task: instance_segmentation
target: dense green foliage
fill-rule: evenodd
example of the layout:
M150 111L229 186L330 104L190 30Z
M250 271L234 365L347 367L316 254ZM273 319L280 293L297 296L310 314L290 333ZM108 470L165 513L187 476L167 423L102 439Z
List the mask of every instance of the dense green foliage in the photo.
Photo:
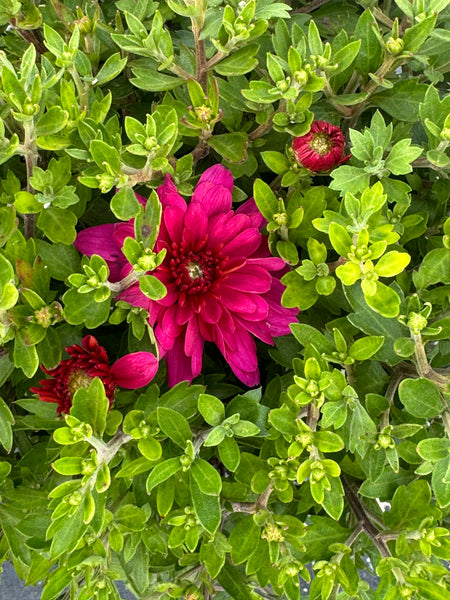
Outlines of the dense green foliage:
M442 561L449 559L450 455L449 363L450 357L450 220L446 213L450 189L449 0L314 0L310 3L233 0L104 0L0 0L0 345L0 561L9 560L28 585L44 580L43 600L119 599L114 581L122 579L139 599L300 599L299 577L310 581L309 599L445 600L449 593L449 574ZM188 197L202 171L221 162L235 175L235 205L252 196L265 219L271 253L285 259L283 306L300 309L292 335L276 338L274 348L258 342L262 387L248 390L234 376L214 346L206 347L202 374L190 386L186 382L169 389L163 360L152 384L137 391L117 391L111 411L99 378L75 392L71 415L56 416L56 405L44 403L29 391L44 377L39 365L52 369L65 358L64 349L92 332L113 359L130 352L158 352L146 311L115 300L121 284L110 284L107 263L98 256L82 257L72 244L83 228L135 218L136 242L130 237L123 247L144 295L161 299L166 289L150 272L162 258L152 253L162 209L154 191L170 172L180 192ZM297 162L291 148L293 138L307 134L314 119L341 127L351 159L327 173L313 174ZM357 573L362 568L378 574L379 586L372 591ZM145 213L134 192L150 198Z

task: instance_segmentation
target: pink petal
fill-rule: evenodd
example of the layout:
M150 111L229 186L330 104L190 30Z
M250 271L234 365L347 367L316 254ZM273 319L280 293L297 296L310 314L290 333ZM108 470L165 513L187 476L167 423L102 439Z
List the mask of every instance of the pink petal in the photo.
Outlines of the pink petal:
M158 187L157 192L160 200L164 209L169 206L177 206L182 209L186 209L186 202L178 192L176 187L170 174L167 174L164 181L162 185Z
M222 315L222 309L220 305L216 299L210 295L206 300L205 304L202 308L200 315L205 322L209 324L217 323Z
M200 204L205 212L210 216L229 211L232 205L232 198L231 194L233 187L233 178L231 172L221 165L216 165L206 170L202 175L195 189L191 200L191 204Z
M223 283L226 287L232 288L249 293L263 293L270 290L272 283L272 277L266 270L261 267L254 266L250 267L246 264L243 268L236 272L230 274L224 278Z
M192 369L192 360L185 354L184 347L184 336L180 336L175 341L174 345L167 353L165 357L167 365L169 386L172 387L182 381L192 381L193 377L195 376Z
M173 241L177 242L181 240L182 233L184 226L184 216L186 212L186 207L182 208L178 206L169 206L164 209L163 216L163 223L167 231L167 241L173 242Z
M234 215L232 211L227 212L229 213L222 213L209 218L208 246L213 249L219 244L226 244L234 239L237 235L251 226L251 221L247 215Z
M97 226L90 227L79 232L74 243L75 247L83 254L87 256L91 256L95 254L102 256L106 260L116 260L121 253L113 239L114 228L115 224L106 224Z
M183 243L190 249L194 251L198 250L201 244L207 236L208 228L208 217L202 206L198 204L193 204L191 203L186 212L184 219L184 227L182 235Z
M79 251L89 257L95 254L99 255L107 262L110 272L110 281L114 282L120 280L120 271L123 265L126 264L126 260L121 251L121 246L117 245L114 239L114 230L116 226L112 223L88 228L78 233L77 237L74 244Z
M230 288L221 287L221 301L230 311L245 314L247 319L250 320L258 321L266 318L269 310L267 302L261 297L257 295L244 293Z
M259 248L262 235L257 229L253 228L244 231L239 234L230 242L224 246L222 253L229 256L233 254L239 256L248 257Z
M256 228L261 229L267 224L266 220L260 212L253 197L251 198L244 203L234 212L237 214L243 214L248 215L251 219L251 226Z
M222 186L208 182L198 183L193 194L191 204L200 204L205 212L210 216L216 215L230 211L232 204L232 196L231 191Z
M129 354L117 360L112 366L110 370L111 376L115 383L121 387L128 389L134 389L142 387L148 384L154 377L158 369L158 362L155 356L148 352L139 352Z
M297 318L298 310L285 308L281 304L281 297L285 288L279 280L274 278L272 283L272 287L270 291L264 294L264 299L268 302L269 310L266 322L269 327L272 336L276 337L290 334L290 324L297 322Z
M134 225L130 223L120 223L115 225L114 229L113 238L116 245L121 249L123 246L124 242L127 237L135 238Z
M233 341L237 342L236 350L231 350L227 342L229 338L228 334L224 332L224 339L225 345L222 352L225 358L233 371L239 379L249 386L255 386L259 381L259 374L256 353L256 345L254 339L243 328L239 326Z
M219 185L224 187L231 192L233 188L233 177L230 171L220 164L218 164L213 166L206 169L200 178L198 183L201 184L205 182L209 182L215 185Z
M269 256L264 257L250 258L245 262L250 265L259 265L268 271L278 271L286 267L286 264L281 258Z
M272 345L274 344L273 339L273 335L269 327L265 321L254 321L246 320L244 316L240 315L236 315L235 319L237 323L244 327L244 329L267 344Z

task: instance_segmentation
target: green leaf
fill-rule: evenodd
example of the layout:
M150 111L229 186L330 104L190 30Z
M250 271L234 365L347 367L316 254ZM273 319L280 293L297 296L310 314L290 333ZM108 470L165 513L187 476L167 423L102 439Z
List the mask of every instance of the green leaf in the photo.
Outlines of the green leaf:
M324 489L324 496L321 504L327 513L334 519L338 521L342 514L344 507L344 491L340 478L331 477L333 478L329 478L331 489L329 490Z
M274 214L278 213L278 202L272 190L265 182L260 179L255 180L253 190L254 198L258 208L267 221L272 221Z
M146 484L146 489L148 494L157 486L161 483L167 480L175 474L181 469L181 466L179 457L173 457L175 458L170 458L160 463L153 468L147 479Z
M8 453L12 449L13 438L11 426L14 424L14 418L9 408L3 399L0 396L0 443Z
M385 162L385 167L391 171L395 175L403 175L412 172L413 169L411 163L422 154L422 149L417 146L411 146L411 139L402 139L395 144L389 154Z
M213 579L217 577L225 562L225 550L217 543L221 535L220 532L215 534L214 540L206 541L205 539L201 544L199 560L205 565L208 575Z
M301 310L306 310L315 304L319 296L318 292L316 290L316 284L314 280L309 281L305 281L303 277L296 271L292 271L285 274L282 278L282 282L286 287L282 297L282 305L287 308L292 308L297 307Z
M35 196L29 192L25 191L20 191L15 194L15 198L14 205L18 212L25 214L35 214L40 212L44 209L43 204L38 201Z
M109 407L109 402L106 396L103 384L99 377L95 377L90 384L88 388L81 388L76 391L73 397L70 414L77 418L82 422L87 423L92 427L93 432L96 436L101 437L106 427L106 418Z
M423 44L433 30L436 22L436 15L434 14L425 18L416 24L406 30L403 36L404 47L403 48L403 52L408 52L415 53Z
M198 407L199 411L207 423L212 426L216 426L220 424L225 418L225 411L224 406L220 400L214 396L207 394L200 394L198 401Z
M15 338L13 355L15 367L21 368L26 377L31 378L36 372L39 366L39 361L36 346L29 346L25 343L24 334L22 331L18 331Z
M116 77L124 68L127 62L127 57L121 59L120 53L116 53L109 56L98 72L92 84L100 85L100 86L110 81Z
M375 271L379 277L392 277L402 272L410 262L411 258L409 254L396 251L389 251L380 258L375 267Z
M427 481L422 479L412 482L407 486L401 485L396 490L391 503L391 509L383 513L383 520L387 528L398 531L406 529L418 529L424 517L436 510L431 507L431 490Z
M369 9L366 9L357 22L354 32L354 38L361 41L361 45L355 63L355 68L361 75L366 76L370 73L374 73L381 64L383 52L378 38L373 30L373 24L377 22Z
M301 345L305 347L310 343L321 353L331 353L334 349L333 343L315 328L307 324L301 323L292 323L290 326L292 332L294 336Z
M138 67L132 66L132 72L135 77L130 79L130 81L134 86L144 90L153 92L170 90L182 85L184 81L182 78L170 76L157 71L156 69L149 67Z
M425 378L421 377L416 379L404 379L399 386L399 397L402 403L410 414L416 417L428 419L435 417L442 413L444 406L438 389L435 384Z
M341 437L337 434L333 432L329 431L322 430L313 434L314 445L322 452L337 452L343 449L344 443Z
M139 278L139 285L141 292L151 299L157 301L163 299L167 294L167 288L159 279L152 275L145 275Z
M53 469L58 473L65 475L77 475L81 473L83 468L83 459L80 457L66 457L55 460L52 464Z
M73 577L73 571L67 568L67 566L60 566L52 572L51 576L42 591L41 600L54 600L60 596L60 595L72 581Z
M265 151L261 153L261 157L266 165L275 173L281 175L285 173L289 168L289 162L286 156L280 152L274 151Z
M368 336L355 341L351 346L349 350L349 355L356 360L362 361L367 360L371 357L383 346L384 340L384 336Z
M138 442L138 448L141 453L147 460L151 461L155 461L160 459L162 454L162 449L161 445L159 441L153 438L141 438Z
M190 468L190 475L194 480L200 491L204 494L211 496L219 496L222 488L222 481L220 476L216 469L206 461L198 457L192 464Z
M42 240L35 239L35 242L38 254L42 259L48 268L50 272L51 277L60 281L64 281L68 276L80 270L80 261L79 254L74 246L63 244L50 244Z
M187 420L178 412L174 410L160 406L157 410L157 418L159 426L161 429L172 441L183 449L185 449L187 440L192 440L191 430Z
M219 74L223 76L230 76L243 75L253 70L257 66L258 62L256 55L259 49L259 44L252 43L244 46L231 54L231 55L224 59L214 66L214 70Z
M93 159L99 168L106 172L112 171L116 176L120 176L121 172L121 162L119 153L116 148L101 140L92 140L89 148ZM109 168L105 168L106 164Z
M68 113L59 106L53 106L46 111L37 122L35 129L35 133L36 137L44 136L48 136L59 132L67 125Z
M318 516L312 515L310 518L311 524L306 527L306 533L302 540L306 548L305 553L301 559L305 564L313 560L325 560L332 556L332 552L328 548L335 543L344 543L352 530L345 528L336 521L324 516Z
M426 84L420 83L415 79L403 79L394 85L392 89L376 94L371 97L371 102L385 111L391 116L399 120L413 123L417 121L419 117L419 108L424 99L425 94L428 88Z
M194 477L190 477L190 489L193 506L197 517L203 527L209 532L213 534L215 533L219 526L221 521L221 513L220 500L218 496L208 495L203 493L198 485L196 480Z
M364 449L366 446L367 442L365 438L365 434L370 433L376 433L376 428L375 424L372 420L363 406L358 401L352 413L350 427L348 448L353 452L358 449L362 450L362 454L364 454Z
M333 71L332 75L334 76L346 70L353 62L358 55L361 45L361 40L356 40L351 42L338 50L333 56L332 59L333 63L337 64L337 69Z
M215 135L207 140L208 145L228 161L232 163L240 163L245 161L247 157L248 136L244 133L229 133L225 134Z
M450 504L450 481L448 480L448 476L450 464L450 455L445 458L438 461L433 470L431 482L437 503L440 507L444 508Z
M365 294L364 296L367 303L372 309L384 317L391 318L395 317L399 314L400 308L400 299L397 293L391 288L378 281L376 284L376 293L373 295L369 295Z
M330 189L341 191L343 194L347 192L356 193L364 191L368 187L370 180L370 176L363 168L355 167L347 165L343 165L333 170L331 174L332 180L330 184Z
M446 438L428 438L420 441L417 447L417 452L423 459L428 461L435 462L442 459L447 457L449 453L450 449L450 441Z
M250 589L246 584L246 580L242 572L228 562L227 561L218 575L217 574L217 579L221 585L233 600L255 600L253 592Z
M385 340L383 345L376 355L378 360L385 361L392 365L398 364L402 360L394 350L394 343L398 338L409 336L409 330L396 320L387 318L369 308L366 303L360 286L356 285L344 288L344 292L347 299L355 312L349 314L347 317L350 323L368 335L383 336Z
M295 416L290 410L285 407L284 407L271 410L269 414L269 421L276 430L285 435L289 437L295 437L298 433L298 429L296 423Z
M406 578L407 582L417 589L420 596L421 600L448 600L448 586L445 587L434 581L415 577L411 577L407 576Z
M70 324L75 325L84 324L87 328L92 329L96 328L107 321L109 316L110 300L102 302L96 302L94 297L95 292L80 295L76 289L70 289L63 295L64 309L64 315L66 319Z
M246 516L239 521L231 531L229 539L232 548L231 551L231 555L232 559L235 564L240 564L249 559L252 554L256 551L259 540L261 536L261 528L255 524L252 516Z
M71 244L76 240L76 231L75 227L77 223L77 218L75 214L67 209L51 206L40 213L37 221L37 225L52 242L66 244L66 245Z
M240 463L240 454L239 447L236 441L233 437L225 437L218 446L219 457L224 466L230 471L233 472L237 469Z
M140 205L132 188L128 186L122 186L113 197L111 201L111 209L114 215L119 219L124 221L128 221L138 215L140 209Z
M351 250L352 243L352 239L347 231L343 226L336 222L331 221L329 228L329 233L330 241L337 253L344 257L346 257Z
M419 267L418 271L413 272L413 279L414 283L418 289L422 289L437 283L450 283L450 251L446 248L435 248L426 254Z

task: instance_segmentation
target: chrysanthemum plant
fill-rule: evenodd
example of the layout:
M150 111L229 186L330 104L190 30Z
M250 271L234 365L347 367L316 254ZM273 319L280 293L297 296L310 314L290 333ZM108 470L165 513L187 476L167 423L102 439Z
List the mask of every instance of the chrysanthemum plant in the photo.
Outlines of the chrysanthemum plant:
M104 0L1 0L0 194L0 561L10 561L26 584L43 583L42 600L118 600L120 579L138 600L199 599L444 600L449 597L449 560L450 452L449 368L450 224L445 208L450 194L449 0L271 2L267 0ZM374 576L371 588L360 575L365 569Z

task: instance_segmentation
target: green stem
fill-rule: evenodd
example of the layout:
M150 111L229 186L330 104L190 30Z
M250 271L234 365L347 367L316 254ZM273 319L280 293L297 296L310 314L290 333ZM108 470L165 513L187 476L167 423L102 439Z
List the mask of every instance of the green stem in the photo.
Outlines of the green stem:
M75 67L72 67L68 70L71 75L74 81L79 96L80 108L81 111L89 109L88 108L89 86L84 85Z
M33 174L34 167L37 165L38 156L38 152L34 134L34 125L33 121L24 122L24 135L23 152L26 166L27 182L27 191L31 193L34 191L31 185L30 180ZM33 238L35 234L36 214L24 214L24 227L25 239Z
M274 116L278 113L283 112L286 107L286 101L282 101L277 109L271 114L266 122L262 124L249 134L248 139L252 141L262 136L269 131L272 127L273 120Z

